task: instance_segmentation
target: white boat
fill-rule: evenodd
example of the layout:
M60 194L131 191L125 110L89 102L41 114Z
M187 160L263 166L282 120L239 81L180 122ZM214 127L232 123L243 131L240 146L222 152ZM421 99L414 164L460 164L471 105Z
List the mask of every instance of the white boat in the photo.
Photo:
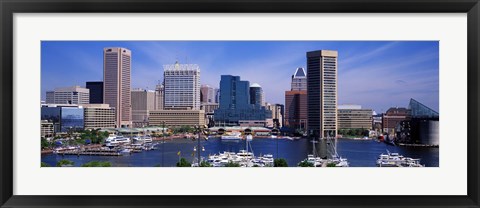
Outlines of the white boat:
M217 167L223 167L230 163L235 163L242 167L273 167L274 163L273 154L266 154L262 156L258 157L254 156L253 150L249 144L250 139L247 137L252 135L247 135L246 140L246 145L244 150L240 150L238 153L232 152L224 152L217 155L211 155L208 157L208 161L212 166Z
M125 149L127 148L120 150L119 153L124 154L130 154L131 153L131 149Z
M330 162L335 164L336 167L349 167L349 163L347 159L345 158L340 157L336 157L332 159L331 158Z
M239 150L241 151L236 154L238 158L243 159L252 159L254 156L252 152L248 152L247 150Z
M109 137L105 140L106 146L116 146L122 144L130 144L131 142L130 138L121 136L122 135L109 135Z
M293 142L294 138L287 136L281 138L285 139L292 140Z
M153 139L148 135L144 136L136 137L133 138L134 142L145 143L149 143L153 142Z
M420 164L420 159L415 159L403 156L398 153L390 153L387 149L387 154L380 154L375 164L379 167L424 167L424 165Z
M223 140L238 140L242 139L241 133L239 132L233 132L233 133L222 135L221 138Z
M323 165L324 161L320 157L316 157L312 154L308 154L310 155L307 155L307 157L306 161L311 164L315 167L321 167Z
M71 151L79 149L79 147L71 146L67 146L65 147L59 147L54 149L53 152L53 153L57 154L67 151Z

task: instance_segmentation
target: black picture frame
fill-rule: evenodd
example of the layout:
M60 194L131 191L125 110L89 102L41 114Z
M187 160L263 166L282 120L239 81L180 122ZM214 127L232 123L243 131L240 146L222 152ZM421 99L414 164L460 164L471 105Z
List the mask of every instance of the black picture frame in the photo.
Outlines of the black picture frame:
M0 201L1 207L228 207L379 207L479 207L479 132L478 123L479 113L478 109L479 93L479 33L480 7L479 0L411 0L407 1L395 0L299 0L257 0L253 1L239 0L145 0L138 1L132 0L68 0L0 0L1 18L1 51L0 57L1 69L0 98L1 120L2 124L0 128ZM468 23L468 108L468 194L464 196L394 196L390 195L378 196L85 196L37 196L13 195L13 134L13 113L14 105L13 100L13 17L14 13L118 13L201 13L205 12L220 13L330 13L467 13Z

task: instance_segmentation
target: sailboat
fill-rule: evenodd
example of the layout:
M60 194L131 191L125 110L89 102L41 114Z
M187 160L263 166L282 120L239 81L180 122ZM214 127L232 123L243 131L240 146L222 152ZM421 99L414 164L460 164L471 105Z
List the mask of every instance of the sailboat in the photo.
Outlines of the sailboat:
M317 141L315 138L311 141L312 143L312 150L313 154L311 154L307 155L307 159L303 160L311 163L315 167L326 167L330 165L330 164L334 164L336 168L337 167L349 167L348 159L340 157L337 152L336 145L337 147L337 139L333 139L334 141L333 146L331 142L332 138L328 137L322 142L326 142L327 148L326 146L327 156L330 155L331 158L323 159L322 158L318 156L316 149L316 143L318 143L321 141Z
M337 148L337 140L335 137L334 142L335 140L334 145L335 143L333 150L333 154L330 156L332 156L331 163L334 163L336 167L349 167L349 164L347 159L342 157L338 155Z

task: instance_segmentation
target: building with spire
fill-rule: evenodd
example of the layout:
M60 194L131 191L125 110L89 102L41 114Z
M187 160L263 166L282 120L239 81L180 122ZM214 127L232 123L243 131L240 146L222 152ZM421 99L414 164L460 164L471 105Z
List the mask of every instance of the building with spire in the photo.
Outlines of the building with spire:
M295 72L292 76L291 83L291 88L289 91L285 91L285 126L290 127L293 131L297 130L301 132L305 131L307 123L307 76L303 68L300 67L295 70Z
M298 67L295 72L292 76L291 81L291 91L306 91L307 89L307 75L304 69L305 68Z

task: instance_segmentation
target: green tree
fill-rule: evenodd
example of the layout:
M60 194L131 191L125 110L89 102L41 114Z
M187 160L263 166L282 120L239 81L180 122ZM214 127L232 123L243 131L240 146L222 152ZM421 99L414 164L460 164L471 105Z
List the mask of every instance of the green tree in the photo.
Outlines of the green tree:
M63 159L59 161L58 161L56 165L58 167L70 167L74 165L74 162L69 160Z
M367 137L371 135L369 135L370 131L367 129L362 129L363 133L362 134L363 136L367 136Z
M311 163L306 160L304 160L297 165L300 167L314 167L314 164Z
M41 148L44 149L49 148L51 145L49 141L48 143L48 140L44 138L42 138L41 141Z
M87 163L86 163L81 166L83 167L111 167L111 163L106 161L92 161Z
M355 134L355 131L352 129L348 129L347 135L352 136L356 135Z
M41 167L50 167L50 165L44 162L41 162Z
M185 158L181 158L179 162L176 163L176 166L179 167L191 167L191 163L188 162Z
M336 167L336 164L334 163L329 163L328 162L327 167Z
M279 159L275 159L274 162L274 167L288 167L288 165L285 159L281 158L277 158Z
M199 166L202 167L212 167L212 166L209 162L205 161L202 161Z
M230 161L226 164L225 163L225 167L240 167L240 164Z

